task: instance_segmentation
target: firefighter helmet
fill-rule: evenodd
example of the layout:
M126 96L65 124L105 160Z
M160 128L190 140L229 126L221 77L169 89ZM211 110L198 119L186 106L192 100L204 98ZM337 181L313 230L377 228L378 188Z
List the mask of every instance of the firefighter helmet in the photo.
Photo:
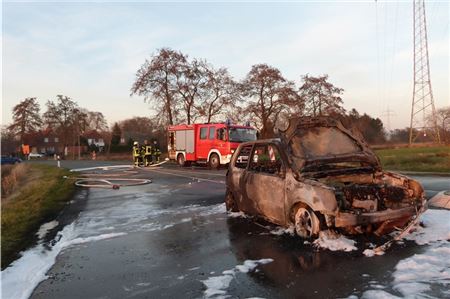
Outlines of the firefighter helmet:
M132 144L134 145L138 145L138 142L136 141Z

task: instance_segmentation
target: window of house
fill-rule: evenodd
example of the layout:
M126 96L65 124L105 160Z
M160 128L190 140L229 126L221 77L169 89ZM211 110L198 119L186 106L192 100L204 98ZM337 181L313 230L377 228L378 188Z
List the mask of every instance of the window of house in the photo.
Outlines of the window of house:
M273 174L281 173L283 170L282 164L283 165L281 157L278 149L275 145L271 144L262 144L255 146L249 167L249 170L262 173Z
M49 142L49 138L45 137L44 140L45 143L48 143Z
M235 163L235 167L245 169L247 166L249 158L250 157L253 145L248 145L243 147L242 147L240 151L237 156Z
M200 128L200 139L207 139L208 129L207 127L204 127Z
M209 130L209 139L213 140L215 136L215 127L210 127Z
M54 140L54 142L59 142L59 138L57 137L55 137Z

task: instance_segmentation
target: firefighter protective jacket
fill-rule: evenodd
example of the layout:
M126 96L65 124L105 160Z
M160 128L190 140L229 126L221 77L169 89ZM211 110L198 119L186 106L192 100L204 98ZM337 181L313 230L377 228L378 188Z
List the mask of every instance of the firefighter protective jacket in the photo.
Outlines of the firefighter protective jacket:
M133 156L135 157L140 156L140 150L138 146L133 146Z

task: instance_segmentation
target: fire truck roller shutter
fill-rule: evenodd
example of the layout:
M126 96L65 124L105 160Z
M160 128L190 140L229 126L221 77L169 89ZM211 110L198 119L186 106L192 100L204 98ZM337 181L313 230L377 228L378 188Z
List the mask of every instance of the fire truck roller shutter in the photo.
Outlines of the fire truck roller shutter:
M195 143L194 130L190 130L186 131L186 152L189 153L194 153L194 147Z
M175 137L176 143L176 150L179 151L185 151L186 149L186 131L182 130L183 131L179 130L181 131L176 131L176 139Z
M181 131L176 131L176 150L178 151L182 151L188 153L193 153L194 151L194 130L179 130Z

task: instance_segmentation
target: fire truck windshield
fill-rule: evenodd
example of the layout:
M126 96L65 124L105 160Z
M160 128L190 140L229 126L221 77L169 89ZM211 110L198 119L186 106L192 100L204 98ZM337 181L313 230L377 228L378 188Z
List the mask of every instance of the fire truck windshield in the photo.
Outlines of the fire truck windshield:
M244 128L229 127L229 141L232 142L242 142L253 141L257 139L256 134L256 129Z

